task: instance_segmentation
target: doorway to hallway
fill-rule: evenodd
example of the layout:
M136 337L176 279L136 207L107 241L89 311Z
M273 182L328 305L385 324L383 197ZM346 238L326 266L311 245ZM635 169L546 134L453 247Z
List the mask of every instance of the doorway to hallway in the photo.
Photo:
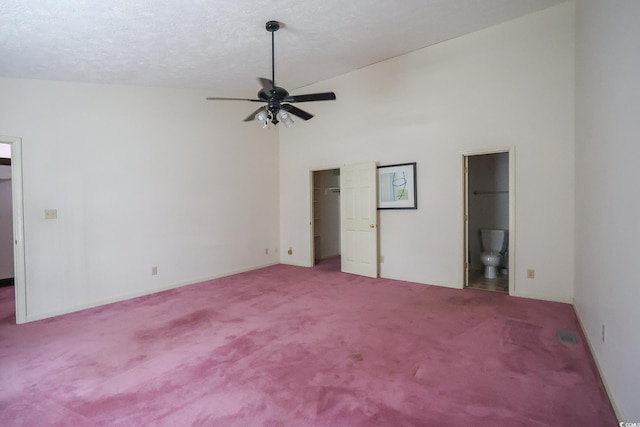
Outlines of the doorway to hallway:
M10 190L10 195L3 198L3 203L10 199L11 207L4 206L3 213L6 222L10 222L11 226L5 224L5 228L9 228L4 233L0 232L6 242L6 247L3 246L2 252L7 252L5 262L12 264L12 272L14 280L15 312L16 323L25 323L27 320L25 271L24 228L22 170L22 142L20 138L7 136L0 136L0 146L8 155L10 167L8 183Z

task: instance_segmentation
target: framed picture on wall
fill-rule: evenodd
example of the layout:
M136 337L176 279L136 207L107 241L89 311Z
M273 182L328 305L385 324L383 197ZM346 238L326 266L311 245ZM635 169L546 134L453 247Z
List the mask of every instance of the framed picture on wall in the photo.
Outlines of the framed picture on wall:
M377 166L378 180L378 209L417 209L416 162L382 166Z

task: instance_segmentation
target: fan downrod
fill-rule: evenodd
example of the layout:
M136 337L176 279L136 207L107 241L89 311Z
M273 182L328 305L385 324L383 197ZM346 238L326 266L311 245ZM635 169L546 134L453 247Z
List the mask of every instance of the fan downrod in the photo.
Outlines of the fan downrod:
M268 32L272 32L272 33L280 29L280 23L277 21L267 21L265 27Z
M327 101L336 99L335 93L331 92L315 93L294 96L290 96L289 92L284 88L277 86L275 78L275 32L285 25L275 20L266 21L265 28L271 35L271 80L261 77L257 79L262 87L257 95L257 99L222 97L208 97L207 100L233 100L266 103L248 116L244 121L251 121L257 118L262 121L266 128L270 122L275 126L282 118L288 128L292 122L284 112L298 117L304 120L313 119L313 115L289 103L317 101Z

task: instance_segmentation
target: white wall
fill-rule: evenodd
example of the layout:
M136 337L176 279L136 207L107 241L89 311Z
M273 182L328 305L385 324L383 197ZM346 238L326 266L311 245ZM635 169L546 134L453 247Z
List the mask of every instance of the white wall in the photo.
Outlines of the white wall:
M279 242L278 171L277 131L266 131L241 121L252 106L241 103L216 103L204 101L208 93L202 91L80 84L28 80L0 79L0 134L22 138L27 302L27 319L31 320L277 262L276 248ZM58 209L58 220L44 220L44 211L48 208ZM158 266L158 276L151 276L151 266Z
M487 150L515 148L516 246L515 290L518 295L572 302L573 291L574 61L574 5L566 3L531 15L390 60L296 91L300 93L315 91L335 90L338 101L306 104L302 107L317 115L311 120L280 131L281 246L293 246L294 255L281 254L282 262L303 265L309 264L309 170L367 161L389 164L417 161L419 210L380 211L381 254L386 258L381 267L381 276L460 288L462 284L463 232L461 217L463 207L462 154ZM527 268L536 268L536 280L526 279Z
M5 165L0 165L0 279L14 278L13 253L13 234L12 195L11 166ZM6 146L7 144L0 144Z
M576 308L617 408L622 422L640 422L640 371L636 368L640 355L640 337L638 333L640 292L637 266L640 241L640 207L637 165L640 158L640 80L637 75L640 68L640 2L633 0L600 1L596 0L577 1L576 58L576 213L575 267L576 275L575 296ZM606 341L601 341L602 325L606 325Z

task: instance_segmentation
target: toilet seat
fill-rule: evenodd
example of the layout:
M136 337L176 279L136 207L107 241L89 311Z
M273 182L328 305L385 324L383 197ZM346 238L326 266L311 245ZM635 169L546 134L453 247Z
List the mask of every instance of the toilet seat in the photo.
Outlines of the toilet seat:
M502 254L500 252L496 251L489 251L487 252L482 252L482 255L491 256L500 256L501 258Z

